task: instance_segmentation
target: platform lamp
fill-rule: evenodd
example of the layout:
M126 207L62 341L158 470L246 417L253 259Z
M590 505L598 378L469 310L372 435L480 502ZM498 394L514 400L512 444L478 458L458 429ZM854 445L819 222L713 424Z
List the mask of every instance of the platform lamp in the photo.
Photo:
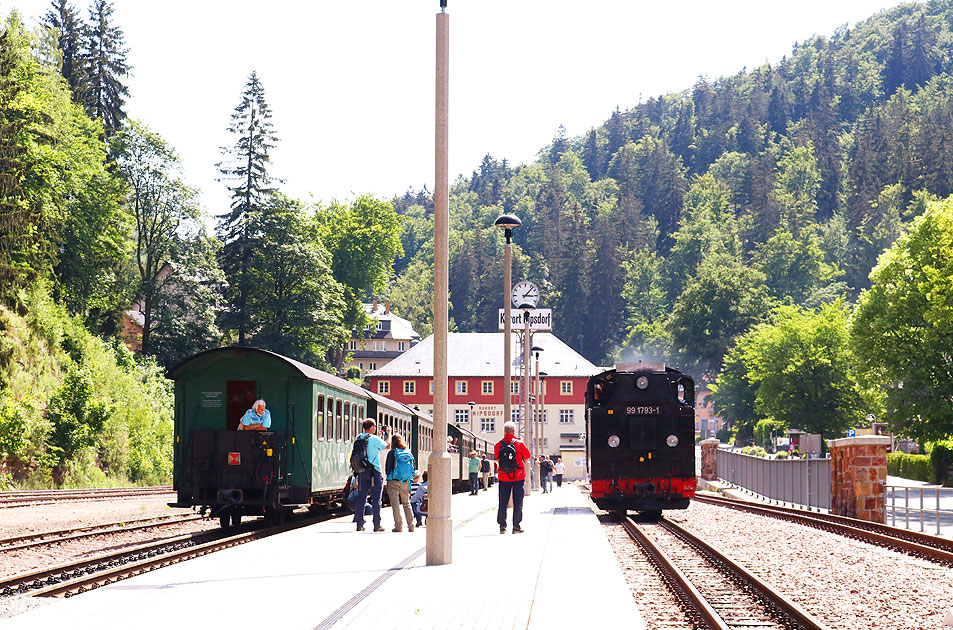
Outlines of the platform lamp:
M506 214L498 216L495 225L503 228L505 237L504 260L504 360L504 423L512 420L511 407L511 365L512 361L511 350L511 308L512 304L511 249L512 230L523 224L517 215Z
M522 365L526 376L524 387L523 398L524 421L523 426L523 443L530 443L530 429L532 422L530 400L531 380L530 362L531 354L531 330L530 315L535 306L527 301L517 306L523 311L524 327L524 340L523 344L524 352ZM530 496L532 489L532 475L526 475L524 486L524 496Z
M469 418L470 432L474 434L473 427L473 420L474 408L476 403L473 401L469 401L468 403L470 411L469 412Z
M536 374L534 386L535 401L534 428L534 442L536 445L535 454L537 458L542 454L542 443L541 438L543 430L540 402L539 358L539 353L545 350L542 348L534 345L529 349L535 356L535 362ZM542 486L542 479L540 484Z

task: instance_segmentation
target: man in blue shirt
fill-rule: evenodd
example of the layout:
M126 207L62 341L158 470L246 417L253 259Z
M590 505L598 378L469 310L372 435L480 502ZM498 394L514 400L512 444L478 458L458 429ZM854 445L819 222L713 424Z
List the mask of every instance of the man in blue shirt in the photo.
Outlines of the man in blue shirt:
M270 411L265 408L266 404L263 399L256 400L251 409L247 410L239 424L238 429L247 431L252 430L266 431L270 429L271 423L271 416Z
M371 469L359 473L359 496L357 500L357 505L363 505L369 493L372 510L372 518L375 532L381 532L385 531L381 524L381 502L384 477L380 454L387 449L386 432L383 439L376 435L378 429L375 420L369 417L361 424L364 432L357 437L368 439L367 457L372 465ZM364 516L363 511L357 511L357 531L364 531Z

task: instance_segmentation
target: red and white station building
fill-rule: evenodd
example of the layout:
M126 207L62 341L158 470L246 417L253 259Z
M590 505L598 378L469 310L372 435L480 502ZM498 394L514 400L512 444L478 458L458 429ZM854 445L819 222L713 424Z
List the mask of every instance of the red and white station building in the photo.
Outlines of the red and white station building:
M547 376L540 378L541 390L542 452L552 457L561 457L566 466L566 479L581 479L586 477L585 447L585 390L589 377L602 371L549 332L534 332L530 346L542 349L532 353L530 364L533 381L531 391L535 396L537 368ZM502 438L505 389L503 379L504 333L449 333L448 338L448 420L494 443ZM429 413L433 410L433 339L431 335L367 377L371 390ZM521 379L524 347L515 334L511 347L511 418L518 422L522 416L523 399ZM517 433L522 438L523 430L521 424Z

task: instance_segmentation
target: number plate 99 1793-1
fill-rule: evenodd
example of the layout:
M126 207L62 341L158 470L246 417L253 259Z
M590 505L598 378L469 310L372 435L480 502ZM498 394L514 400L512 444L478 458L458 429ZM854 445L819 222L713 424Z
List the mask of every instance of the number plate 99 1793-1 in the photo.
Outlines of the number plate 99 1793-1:
M628 406L626 409L626 415L660 415L660 406Z

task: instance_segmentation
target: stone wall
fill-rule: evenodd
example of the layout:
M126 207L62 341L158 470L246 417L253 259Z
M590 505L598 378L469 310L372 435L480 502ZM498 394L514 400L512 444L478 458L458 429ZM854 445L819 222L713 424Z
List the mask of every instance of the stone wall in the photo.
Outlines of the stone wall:
M891 438L878 436L864 436L833 440L829 442L831 457L831 513L879 523L884 523L884 493L887 475L886 454Z
M717 470L717 449L719 444L719 440L713 438L700 441L701 449L701 475L704 480L713 481L718 479Z

